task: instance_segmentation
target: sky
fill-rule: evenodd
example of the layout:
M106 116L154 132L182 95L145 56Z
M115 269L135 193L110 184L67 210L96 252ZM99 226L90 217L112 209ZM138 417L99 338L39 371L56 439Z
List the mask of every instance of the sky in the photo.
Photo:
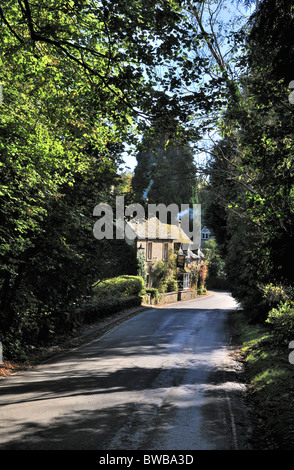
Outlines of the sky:
M122 154L125 163L123 166L123 171L126 172L133 172L137 164L137 161L135 157L131 155L128 152L124 152L123 155Z
M234 6L231 1L223 0L222 3L225 8L219 9L216 26L222 19L226 26L230 20L237 15L243 15L248 18L253 12L254 6L248 9L244 9L239 1ZM122 155L125 163L122 167L122 171L127 172L133 172L137 164L137 161L134 155L130 153L126 150ZM195 162L203 165L207 159L207 154L201 152L195 156Z

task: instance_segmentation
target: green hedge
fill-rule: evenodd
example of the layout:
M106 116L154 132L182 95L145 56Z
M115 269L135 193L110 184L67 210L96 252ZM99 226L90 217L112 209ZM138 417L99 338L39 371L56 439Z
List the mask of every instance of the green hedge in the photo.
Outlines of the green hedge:
M72 312L67 314L67 317L63 319L65 324L69 327L74 328L84 323L91 323L110 315L117 313L122 310L142 305L142 297L145 293L145 284L143 278L139 276L126 275L122 275L117 277L99 281L93 285L93 295L92 300L88 302L79 308Z
M274 342L279 345L287 344L294 339L294 302L289 301L280 304L277 308L273 308L269 313L265 323L271 324L273 338Z
M123 275L117 277L99 281L93 285L93 296L94 300L100 299L103 300L114 297L118 298L122 297L122 298L126 297L139 296L145 294L145 284L143 278L140 276Z
M127 296L129 297L115 298L90 302L86 304L81 308L73 312L72 320L77 324L87 323L91 323L110 315L117 313L123 310L141 305L141 297L133 296Z

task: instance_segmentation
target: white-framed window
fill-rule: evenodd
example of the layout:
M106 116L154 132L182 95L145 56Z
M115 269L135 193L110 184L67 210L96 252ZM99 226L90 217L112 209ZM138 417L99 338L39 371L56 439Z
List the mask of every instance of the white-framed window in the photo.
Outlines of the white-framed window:
M190 273L184 273L183 276L183 289L187 289L189 288L190 280Z
M182 273L184 274L180 275L178 282L179 290L189 289L190 285L190 273Z

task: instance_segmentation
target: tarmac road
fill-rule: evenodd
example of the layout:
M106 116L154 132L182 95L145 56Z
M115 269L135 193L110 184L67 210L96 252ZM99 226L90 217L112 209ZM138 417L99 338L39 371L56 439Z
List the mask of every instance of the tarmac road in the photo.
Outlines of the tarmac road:
M238 306L230 294L213 292L210 296L144 311L114 328L105 335L66 354L59 356L28 371L0 380L0 449L84 450L238 450L250 448L250 425L244 399L246 385L237 379L240 372L240 364L233 359L229 343L229 320Z

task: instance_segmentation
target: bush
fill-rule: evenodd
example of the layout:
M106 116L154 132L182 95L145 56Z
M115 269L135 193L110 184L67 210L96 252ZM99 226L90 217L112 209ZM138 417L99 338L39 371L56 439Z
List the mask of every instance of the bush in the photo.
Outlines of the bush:
M166 279L167 281L168 269L168 265L161 260L160 260L156 262L156 264L150 270L152 281L152 285L161 293L166 291L167 286Z
M175 254L174 256L170 250L167 263L159 259L156 263L150 270L151 277L152 281L152 286L156 288L161 293L177 291L178 289L178 285L176 279L176 259Z
M145 257L140 254L138 254L137 257L137 275L143 278L144 282L146 282L147 277L145 265Z
M91 323L110 315L120 312L122 310L142 305L141 304L141 297L135 296L128 296L124 297L116 298L102 300L98 302L92 302L87 304L77 311L76 310L76 315L80 323Z
M197 289L198 282L199 278L199 275L198 266L192 266L191 269L191 286L193 289Z
M273 330L273 338L275 343L281 345L286 343L287 344L294 339L294 302L288 301L280 304L278 308L273 308L269 313L266 322L272 326Z
M117 277L99 281L93 285L93 289L94 299L101 299L101 300L115 297L116 298L144 295L143 294L145 291L145 284L143 278L140 276L123 275Z
M264 286L260 286L263 293L263 296L268 305L274 307L278 307L281 303L286 301L287 299L287 294L285 288L281 285L278 286L271 283Z
M20 315L15 324L5 331L5 335L0 333L0 340L3 344L3 348L5 352L5 359L10 360L24 361L33 349L45 346L54 337L56 326L56 319L51 312L45 311L47 310L42 311L35 306L32 306L31 311L27 310Z
M202 262L199 268L199 288L204 289L208 273L208 270L206 262Z
M173 277L169 277L166 284L166 292L177 292L178 290L178 284L177 280Z
M159 294L158 289L153 287L148 287L150 288L146 288L146 293L149 293L151 295L151 299L153 299L158 300Z

